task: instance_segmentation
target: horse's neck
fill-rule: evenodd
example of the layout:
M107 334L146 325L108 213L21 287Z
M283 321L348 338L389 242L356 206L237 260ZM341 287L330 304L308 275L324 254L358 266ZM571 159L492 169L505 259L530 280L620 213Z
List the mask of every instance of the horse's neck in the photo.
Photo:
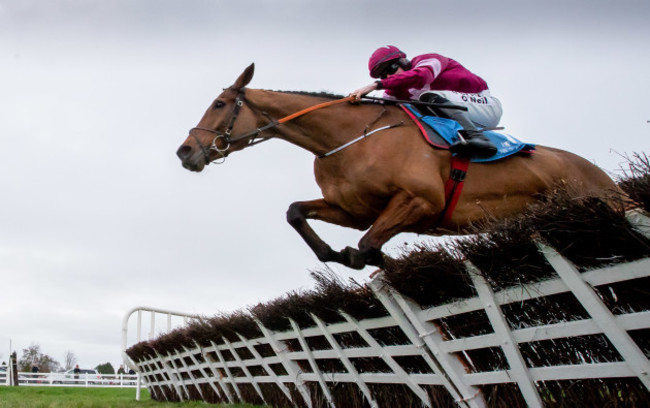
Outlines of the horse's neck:
M275 128L276 136L311 152L316 155L324 153L348 141L350 132L346 129L353 123L340 113L346 108L347 103L341 104L316 110L288 121ZM274 120L278 120L306 109L327 101L327 99L315 96L260 90L251 90L249 98L259 110L263 111ZM359 124L362 130L364 125Z

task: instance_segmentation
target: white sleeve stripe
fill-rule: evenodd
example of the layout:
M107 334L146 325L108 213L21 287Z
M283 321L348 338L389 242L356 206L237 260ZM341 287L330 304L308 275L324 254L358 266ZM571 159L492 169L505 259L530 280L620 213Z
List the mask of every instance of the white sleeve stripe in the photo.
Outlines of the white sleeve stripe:
M418 62L416 66L417 67L424 66L428 66L432 68L434 73L435 78L436 77L440 74L441 70L441 64L439 60L435 58L429 58L431 59L426 59Z

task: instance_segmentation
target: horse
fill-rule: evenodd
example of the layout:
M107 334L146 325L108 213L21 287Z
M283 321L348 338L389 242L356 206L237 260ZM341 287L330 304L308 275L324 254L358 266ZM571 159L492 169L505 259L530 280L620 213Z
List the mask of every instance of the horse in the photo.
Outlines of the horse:
M570 152L538 145L531 155L515 155L489 163L469 163L463 189L452 214L441 218L448 205L444 187L450 176L452 156L448 150L432 148L423 138L417 126L399 106L375 102L351 103L351 98L334 99L333 95L246 88L254 75L254 63L242 72L233 85L225 89L214 101L176 152L184 168L199 173L211 162L224 160L232 153L272 138L282 139L314 154L314 174L323 198L289 204L287 220L322 262L336 262L359 270L368 265L382 267L385 259L381 247L392 237L403 232L440 236L465 233L486 218L498 220L519 214L563 183L572 185L574 194L605 195L607 191L617 191L617 185L603 170L585 159ZM336 252L308 224L309 218L365 231L356 248L348 247Z

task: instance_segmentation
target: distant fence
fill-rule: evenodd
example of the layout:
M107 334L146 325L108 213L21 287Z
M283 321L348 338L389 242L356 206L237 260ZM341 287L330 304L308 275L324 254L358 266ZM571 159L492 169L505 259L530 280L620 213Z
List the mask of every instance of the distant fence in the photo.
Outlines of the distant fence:
M128 353L135 357L130 363L137 367L154 398L160 400L203 400L207 402L247 402L299 407L462 406L466 407L511 406L541 407L555 398L558 385L565 381L595 380L606 385L599 392L608 393L607 381L615 381L611 398L619 398L621 392L632 393L650 401L649 355L650 310L632 306L617 298L614 288L639 286L646 299L650 272L650 257L583 271L547 244L535 240L538 252L554 272L554 278L496 289L476 266L468 261L462 266L471 280L473 295L431 307L423 307L387 284L382 271L367 285L389 315L359 320L339 310L340 322L328 323L312 312L310 328L289 318L291 330L273 331L255 318L261 336L216 336L210 341L188 339L164 351L153 342L138 345ZM543 315L545 305L561 305L562 320L513 317L535 308ZM649 238L650 222L644 215L634 214L628 217L642 235ZM474 325L472 334L453 327L458 319L463 319L463 328ZM544 356L546 352L554 354L555 363ZM584 395L585 404L593 396ZM565 388L561 394L572 392Z
M137 384L138 375L120 374L88 374L70 375L62 373L44 373L18 372L18 386L45 386L68 387L90 387L113 388L135 388ZM8 380L6 372L0 372L0 385L7 385Z

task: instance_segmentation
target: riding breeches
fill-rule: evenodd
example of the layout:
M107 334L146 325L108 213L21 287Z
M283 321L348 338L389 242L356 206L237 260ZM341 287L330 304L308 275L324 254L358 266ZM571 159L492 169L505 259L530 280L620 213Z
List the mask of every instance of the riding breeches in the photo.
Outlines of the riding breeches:
M446 99L453 104L464 106L468 108L467 115L472 122L479 128L493 128L497 126L502 116L502 107L500 101L496 98L490 95L489 89L478 94L474 94L451 91L428 91L419 96L421 101L424 94L436 94Z

